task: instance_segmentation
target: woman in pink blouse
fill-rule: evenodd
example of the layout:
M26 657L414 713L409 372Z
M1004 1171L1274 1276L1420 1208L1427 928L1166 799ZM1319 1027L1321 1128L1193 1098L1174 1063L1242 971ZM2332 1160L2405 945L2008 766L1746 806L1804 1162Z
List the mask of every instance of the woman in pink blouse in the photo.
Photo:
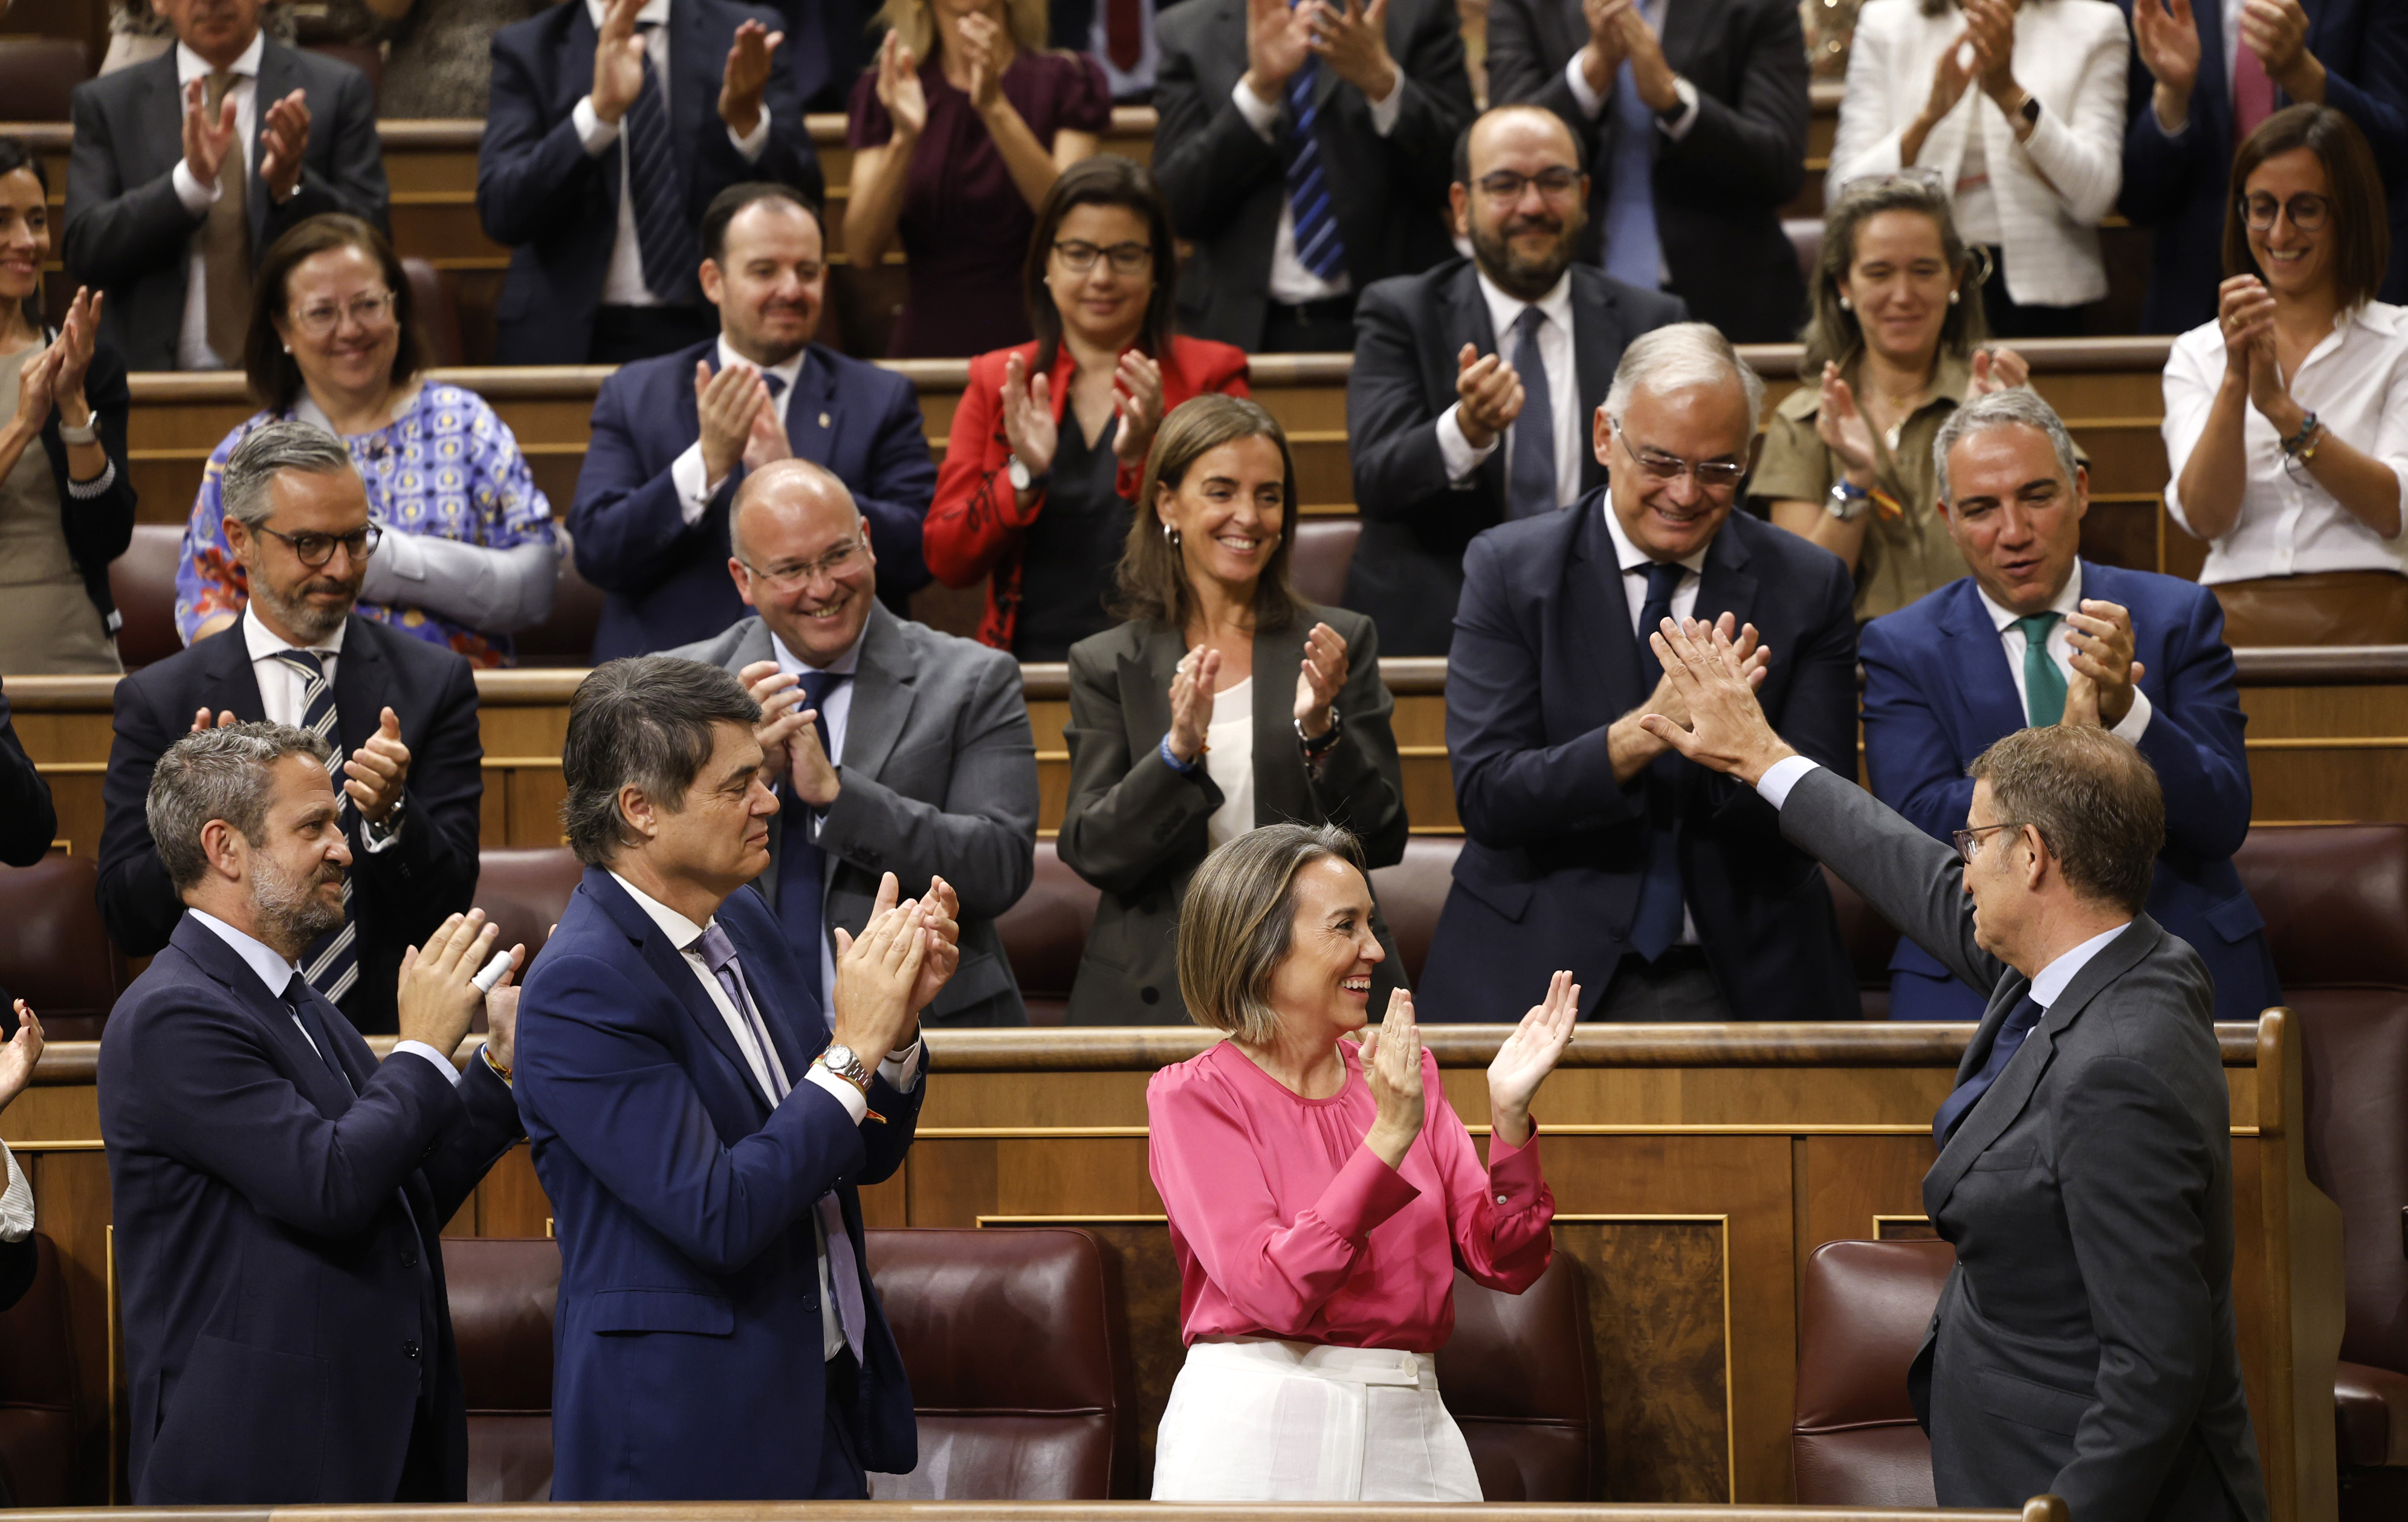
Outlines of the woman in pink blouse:
M1248 1501L1477 1501L1483 1498L1466 1443L1439 1398L1432 1357L1452 1332L1455 1264L1490 1288L1521 1293L1549 1264L1554 1201L1541 1178L1529 1100L1569 1043L1579 993L1564 971L1502 1045L1488 1072L1492 1142L1484 1167L1421 1045L1409 992L1395 991L1381 1027L1365 1031L1373 969L1385 954L1372 932L1372 897L1346 831L1289 824L1258 827L1215 851L1195 873L1181 911L1178 959L1182 996L1195 1019L1230 1038L1150 1082L1151 1174L1165 1204L1182 1280L1182 1335L1189 1350L1158 1430L1154 1499Z

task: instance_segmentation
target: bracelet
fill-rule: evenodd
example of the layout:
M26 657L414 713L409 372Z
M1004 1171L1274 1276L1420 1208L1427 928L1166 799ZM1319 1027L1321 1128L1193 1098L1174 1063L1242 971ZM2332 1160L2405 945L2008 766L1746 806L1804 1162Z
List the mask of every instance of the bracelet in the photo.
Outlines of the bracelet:
M1178 758L1169 746L1168 738L1167 733L1160 744L1160 754L1166 765L1175 771L1183 775L1192 773L1200 763L1204 752L1200 752L1197 758L1182 762ZM1205 752L1210 752L1208 743Z
M1295 725L1305 758L1310 762L1319 760L1336 747L1343 722L1340 713L1333 706L1330 728L1318 738L1304 734L1300 720L1295 720Z
M63 442L71 445L90 445L99 441L98 423L96 414L88 415L86 423L80 425L71 425L66 424L62 416L59 432Z
M484 1062L507 1086L514 1086L512 1080L513 1070L501 1064L494 1057L492 1045L488 1042L478 1049Z
M2297 433L2280 440L2279 447L2285 455L2303 462L2312 455L2315 442L2319 444L2322 426L2316 413L2311 410L2304 415L2302 424Z

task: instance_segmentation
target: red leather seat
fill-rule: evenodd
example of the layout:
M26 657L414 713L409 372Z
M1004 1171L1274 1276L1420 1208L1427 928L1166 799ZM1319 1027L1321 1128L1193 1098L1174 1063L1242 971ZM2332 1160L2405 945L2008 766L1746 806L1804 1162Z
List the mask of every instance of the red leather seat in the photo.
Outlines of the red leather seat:
M1128 1462L1135 1434L1124 1431L1120 1379L1122 1320L1102 1248L1087 1232L1067 1228L946 1229L870 1229L866 1242L874 1281L907 1369L918 1416L919 1466L909 1475L873 1475L875 1500L1100 1500L1111 1496L1115 1472Z
M98 1041L109 1010L127 981L123 963L109 941L96 904L97 868L90 857L54 853L24 869L0 868L0 985L9 997L26 999L42 1020L48 1041Z
M1800 1505L1929 1507L1936 1505L1928 1440L1914 1419L1905 1381L1954 1260L1953 1246L1937 1241L1827 1242L1809 1257L1803 1277L1792 1444L1797 1500Z
M530 961L540 951L582 879L583 868L568 847L487 848L480 852L480 875L473 903L502 927L497 943L504 949L516 942L527 945Z
M128 550L109 565L110 594L122 619L117 640L121 659L130 670L170 657L185 648L174 623L175 583L184 529L180 524L136 524Z
M1061 862L1053 839L1036 841L1034 875L1027 892L996 924L1033 1026L1059 1027L1065 1023L1068 1002L1100 897L1099 891Z
M84 42L69 36L0 36L0 116L11 121L62 122L70 121L70 97L75 87L91 78L89 57Z
M1456 1320L1453 1337L1437 1356L1438 1376L1445 1404L1465 1434L1487 1501L1574 1502L1597 1500L1601 1443L1582 1274L1577 1260L1559 1251L1541 1278L1520 1297L1484 1288L1458 1271L1454 1286Z
M401 261L411 293L416 320L428 347L428 363L434 366L455 367L464 364L460 319L452 292L432 262L422 258L407 258Z
M1376 902L1395 941L1407 981L1417 986L1435 931L1452 884L1452 869L1464 842L1461 836L1413 835L1408 838L1404 857L1396 865L1374 869L1369 875Z
M552 1333L560 1273L558 1246L549 1239L451 1238L443 1240L445 1276L468 1414L469 1471L466 1499L474 1503L549 1500L552 1476Z
M22 1299L0 1316L0 1477L11 1504L20 1507L61 1507L82 1503L70 1488L81 1435L76 1414L79 1400L65 1278L52 1240L38 1231L34 1236L38 1258L35 1279Z
M1360 521L1352 517L1299 518L1291 553L1289 572L1291 583L1297 595L1309 601L1331 608L1341 605L1351 560L1360 535Z

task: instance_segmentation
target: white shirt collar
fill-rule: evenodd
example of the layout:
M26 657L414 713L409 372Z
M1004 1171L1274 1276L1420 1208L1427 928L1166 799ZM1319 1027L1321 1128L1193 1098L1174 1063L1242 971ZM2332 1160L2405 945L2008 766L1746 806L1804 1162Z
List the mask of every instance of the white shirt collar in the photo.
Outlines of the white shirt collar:
M1628 538L1614 510L1611 490L1600 496L1599 509L1616 549L1618 566L1626 574L1645 568L1653 563L1651 558ZM1713 541L1709 539L1706 545L1679 562L1690 572L1700 575Z
M786 362L773 366L762 366L733 350L723 333L717 342L717 357L722 369L738 364L781 379L785 386L779 400L792 395L798 382L800 374L809 358L808 344Z
M637 15L636 22L639 28L646 23L666 27L669 10L669 0L648 0ZM607 20L609 7L601 0L586 0L585 7L595 31L599 33Z
M2045 1010L2054 1004L2068 985L2086 965L2130 926L2128 920L2063 953L2044 967L2032 980L2028 996Z
M2082 599L2083 569L2078 555L2065 584L2050 605L2050 610L2064 617L2077 611ZM1976 581L1975 590L1997 629L2001 635L2026 616L1996 601Z
M853 675L856 673L862 651L867 634L867 623L866 620L862 632L846 651L824 667L815 668L809 665L783 644L781 638L772 631L770 635L774 655L782 672L798 675L809 670L816 669L838 675Z
M1500 289L1484 269L1477 271L1479 283L1489 309L1498 351L1510 353L1510 347L1516 341L1514 328L1526 308L1536 306L1570 337L1572 333L1572 309L1570 296L1570 274L1568 268L1553 287L1535 302L1527 302Z
M349 616L327 636L312 644L305 646L289 643L270 630L246 609L241 623L248 654L254 664L288 650L307 650L328 655L339 656L348 626Z
M258 975L272 996L281 999L294 976L300 971L297 962L288 961L262 941L207 912L196 909L187 909L195 919L223 940Z
M179 40L175 49L179 86L186 85L195 79L206 79L216 67ZM237 77L255 79L258 74L265 38L264 29L255 32L252 40L231 67L231 72Z
M672 939L675 945L681 953L695 954L696 944L708 926L698 926L688 917L653 898L613 869L609 874L660 928Z

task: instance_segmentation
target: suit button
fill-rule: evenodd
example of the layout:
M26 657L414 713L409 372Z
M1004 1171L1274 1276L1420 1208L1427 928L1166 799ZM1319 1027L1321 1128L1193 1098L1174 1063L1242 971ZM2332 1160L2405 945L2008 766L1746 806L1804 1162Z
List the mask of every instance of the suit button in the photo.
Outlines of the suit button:
M415 1266L418 1260L414 1245L405 1245L401 1255L403 1263L407 1266Z
M1150 1006L1159 1002L1160 997L1158 990L1153 986L1143 986L1140 991L1140 998L1141 1002Z
M404 1346L405 1356L409 1359L414 1361L419 1359L421 1356L421 1348L419 1343L414 1339L405 1340Z

